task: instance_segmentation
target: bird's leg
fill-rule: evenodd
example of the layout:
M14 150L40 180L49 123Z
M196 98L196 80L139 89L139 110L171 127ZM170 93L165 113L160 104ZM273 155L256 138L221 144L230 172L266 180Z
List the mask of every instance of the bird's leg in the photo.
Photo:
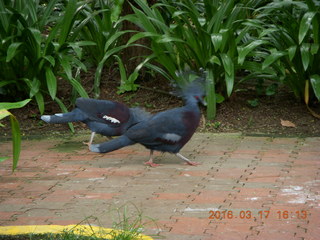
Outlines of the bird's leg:
M175 153L177 154L175 155L185 161L188 165L195 166L199 165L200 163L190 161L190 160L179 153Z
M84 142L82 143L90 147L93 141L94 135L95 137L95 132L92 132L91 135L89 142Z
M160 164L153 163L153 154L154 150L150 150L150 156L149 161L145 162L144 164L148 165L152 167L156 167L162 165Z

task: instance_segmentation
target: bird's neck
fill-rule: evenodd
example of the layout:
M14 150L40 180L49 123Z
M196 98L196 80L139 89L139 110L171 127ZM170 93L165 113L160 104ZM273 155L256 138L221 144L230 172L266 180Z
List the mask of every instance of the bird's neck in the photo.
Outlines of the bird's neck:
M198 101L194 100L196 99L192 99L188 98L190 99L186 99L185 104L186 107L194 111L199 111Z

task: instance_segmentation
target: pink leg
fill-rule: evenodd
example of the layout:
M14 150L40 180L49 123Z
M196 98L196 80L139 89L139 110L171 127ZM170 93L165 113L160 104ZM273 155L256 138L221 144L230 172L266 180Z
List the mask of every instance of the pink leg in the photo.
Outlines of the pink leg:
M186 164L193 166L196 166L201 164L202 163L194 162L190 161L190 160L179 153L177 153L176 156L177 156L186 162Z
M162 165L160 164L153 163L153 150L150 150L150 157L149 161L148 161L143 164L148 165L151 167L155 167L160 166Z
M92 144L94 136L95 136L95 132L92 132L91 135L89 142L83 142L83 144L87 145L89 148L91 144Z

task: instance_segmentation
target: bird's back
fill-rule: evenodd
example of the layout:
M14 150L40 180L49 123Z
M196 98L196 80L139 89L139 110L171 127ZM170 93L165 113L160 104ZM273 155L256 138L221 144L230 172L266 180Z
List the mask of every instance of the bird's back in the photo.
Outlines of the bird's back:
M199 123L200 117L200 112L189 109L186 107L181 107L161 112L154 115L149 120L140 122L132 127L126 132L126 136L133 141L141 144L145 146L150 149L161 151L170 152L176 153L187 143L195 131Z
M118 125L126 122L129 120L130 116L129 108L125 105L121 103L113 101L105 100L100 100L85 98L78 98L76 101L76 106L88 116L90 120L94 120L103 123L113 125Z

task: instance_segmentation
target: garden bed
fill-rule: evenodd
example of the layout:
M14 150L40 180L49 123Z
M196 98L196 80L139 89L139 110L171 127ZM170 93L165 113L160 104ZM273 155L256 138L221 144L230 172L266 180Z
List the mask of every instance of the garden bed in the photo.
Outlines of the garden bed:
M218 105L216 118L212 121L206 121L204 116L197 131L204 132L240 132L247 135L291 136L320 136L320 127L319 120L311 115L304 104L294 97L293 93L286 88L280 88L278 92L274 96L257 95L254 84L241 86L243 90L233 93L231 97ZM117 88L119 85L119 81L111 80L117 78L112 74L105 74L101 94L101 99L108 99L122 102L130 106L140 106L153 113L176 107L183 105L182 101L176 97L169 94L172 89L166 80L160 79L151 79L140 82L141 87L135 92L129 92L121 95L117 94ZM47 124L41 121L39 112L37 106L33 104L29 104L25 108L13 110L12 113L16 115L21 125L23 135L44 135L53 132L64 132L68 130L67 124ZM46 110L45 114L53 114L61 111L55 102L49 102L46 106ZM70 93L69 88L60 88L65 89L58 94L63 98L67 99ZM75 131L87 129L85 125L81 123L75 123ZM282 126L281 119L292 122L296 127ZM88 74L83 80L89 87L92 80L92 75ZM320 112L320 105L312 106L316 112ZM256 101L257 105L253 106L248 102ZM10 129L8 127L3 134L8 134ZM203 116L207 113L202 106Z

